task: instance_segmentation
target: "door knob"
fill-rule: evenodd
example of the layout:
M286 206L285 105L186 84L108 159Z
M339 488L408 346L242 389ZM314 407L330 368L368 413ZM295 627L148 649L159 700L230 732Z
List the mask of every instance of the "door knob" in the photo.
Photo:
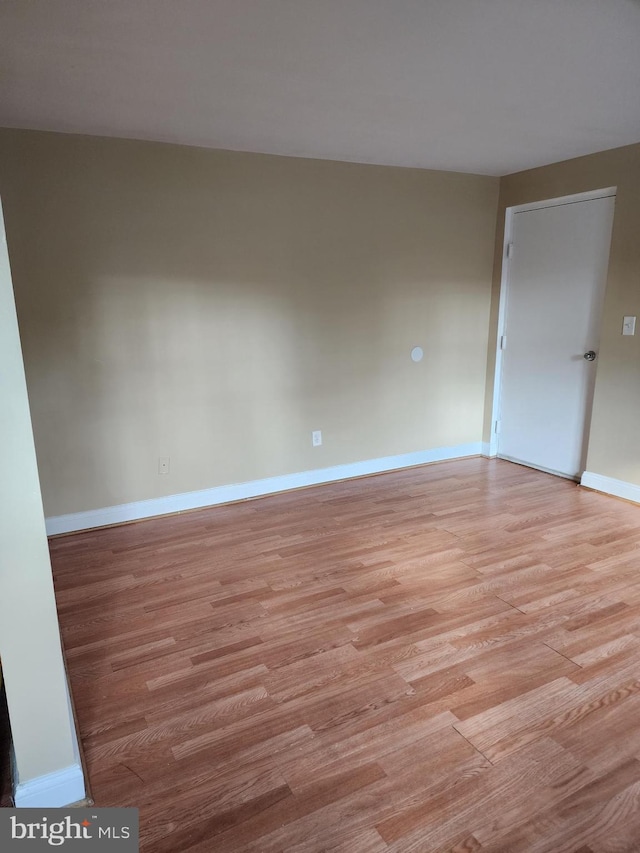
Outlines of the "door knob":
M596 355L595 351L591 350L586 352L585 352L583 356L584 359L590 362L594 361L596 359Z

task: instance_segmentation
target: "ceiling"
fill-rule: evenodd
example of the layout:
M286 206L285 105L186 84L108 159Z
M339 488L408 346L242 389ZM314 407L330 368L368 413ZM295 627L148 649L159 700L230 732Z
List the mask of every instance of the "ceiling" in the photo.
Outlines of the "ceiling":
M219 148L501 175L543 164L640 141L640 0L0 0L0 125L173 142Z

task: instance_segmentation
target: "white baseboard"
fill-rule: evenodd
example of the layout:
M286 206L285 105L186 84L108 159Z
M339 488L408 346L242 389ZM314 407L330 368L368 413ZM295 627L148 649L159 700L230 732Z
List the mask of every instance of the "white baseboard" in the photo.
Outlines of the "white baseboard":
M14 794L15 806L19 808L55 808L67 806L85 799L85 787L83 773L80 764L75 764L61 770L18 784L15 789Z
M492 447L492 444L489 442L482 442L481 455L488 458L493 458L497 455L497 451L495 447Z
M582 474L581 485L585 487L631 501L636 503L640 503L640 486L624 481L590 472L586 471Z
M237 501L318 484L327 483L429 463L483 454L483 444L478 442L434 449L352 463L258 480L158 498L46 518L47 535L54 535L115 524Z
M17 762L13 742L10 749L12 778L14 782L13 796L16 807L31 808L62 807L77 803L86 798L87 793L72 705L68 678L65 672L65 681L72 737L74 749L74 764L62 769L22 783L16 782L18 778Z

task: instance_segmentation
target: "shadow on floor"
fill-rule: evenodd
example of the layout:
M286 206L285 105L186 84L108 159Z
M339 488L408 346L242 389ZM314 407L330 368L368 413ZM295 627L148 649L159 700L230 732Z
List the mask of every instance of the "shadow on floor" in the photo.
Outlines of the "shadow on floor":
M11 739L8 711L4 686L0 687L0 807L13 807L12 792L11 767L10 753Z

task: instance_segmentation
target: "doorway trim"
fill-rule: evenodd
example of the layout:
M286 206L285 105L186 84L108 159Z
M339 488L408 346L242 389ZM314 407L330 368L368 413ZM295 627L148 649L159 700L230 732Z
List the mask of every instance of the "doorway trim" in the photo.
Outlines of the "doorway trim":
M564 196L511 206L505 209L505 222L501 261L501 274L497 332L495 345L496 350L489 450L489 457L496 457L498 450L498 440L497 425L500 419L502 382L503 352L502 344L505 330L506 308L506 302L509 283L509 247L512 241L513 227L513 217L516 213L577 203L602 198L615 197L617 192L617 186L608 187Z

